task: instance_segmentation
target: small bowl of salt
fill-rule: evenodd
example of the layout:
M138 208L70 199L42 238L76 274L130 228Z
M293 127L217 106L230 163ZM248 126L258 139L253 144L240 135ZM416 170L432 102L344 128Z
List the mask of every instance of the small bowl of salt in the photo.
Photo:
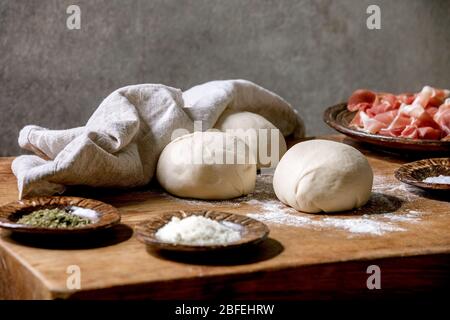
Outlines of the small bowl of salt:
M186 211L181 210L177 211L164 212L152 215L149 220L143 222L136 226L136 232L138 239L153 249L190 252L196 251L200 252L205 251L239 248L258 243L266 239L269 233L268 227L263 223L245 216L224 212L200 210L192 211Z
M404 164L400 168L395 171L395 177L399 180L405 183L419 187L426 190L450 190L450 158L433 158L429 159L426 159Z

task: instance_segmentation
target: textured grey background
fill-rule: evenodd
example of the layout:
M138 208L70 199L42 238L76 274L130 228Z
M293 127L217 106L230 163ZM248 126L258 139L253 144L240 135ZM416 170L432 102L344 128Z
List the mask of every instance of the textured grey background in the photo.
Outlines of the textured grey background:
M450 1L426 0L366 1L354 0L340 1L322 0L310 1L276 0L138 0L134 1L78 0L65 1L0 0L0 155L14 155L20 153L16 140L20 128L27 124L36 124L51 128L67 128L84 124L98 104L113 90L124 85L148 82L162 83L185 89L202 82L215 79L242 78L249 79L278 93L299 109L305 120L309 135L331 132L322 124L321 115L325 107L344 100L356 88L362 87L393 91L407 91L418 90L425 84L450 88ZM366 29L366 9L369 4L378 4L381 8L382 30L371 30ZM82 11L81 30L67 30L66 25L66 7L71 4L78 4Z

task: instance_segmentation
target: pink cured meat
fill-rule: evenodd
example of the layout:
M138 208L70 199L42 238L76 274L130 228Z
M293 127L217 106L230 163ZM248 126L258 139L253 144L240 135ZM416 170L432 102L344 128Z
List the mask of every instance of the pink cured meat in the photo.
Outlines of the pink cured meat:
M430 127L421 127L417 129L418 131L419 140L420 139L440 140L442 134L442 130Z
M412 93L405 93L397 95L397 98L401 104L402 103L407 104L407 105L412 104L415 99L417 95L418 94Z
M427 106L426 111L430 116L434 117L434 116L438 111L439 108L437 107L428 107Z
M431 96L427 106L427 108L430 107L437 107L441 106L450 95L450 91L449 90L441 89L431 88L433 91L432 96Z
M436 140L440 139L442 131L440 129L436 129L431 127L417 127L413 125L410 125L405 128L400 135L400 137L416 139L427 139Z
M439 125L442 129L444 133L444 138L449 139L450 139L450 99L447 99L439 108L435 114L434 114L433 118Z
M394 95L390 93L383 93L385 92L376 94L377 99L376 97L374 104L373 102L374 105L379 104L381 104L391 108L394 109L398 108L400 105L400 103L397 97Z
M376 98L376 94L373 92L369 90L364 89L361 89L357 90L352 94L348 100L348 104L347 108L351 111L354 112L352 111L364 110L372 105Z
M397 136L414 139L440 139L441 135L441 130L439 126L422 106L415 104L417 105L402 105L396 116L388 127L380 132L382 135Z
M396 116L398 112L397 110L392 110L390 111L385 112L377 114L373 117L373 118L385 124L387 128Z
M438 123L435 122L433 118L429 113L424 110L420 113L420 114L414 117L413 115L411 118L411 125L418 127L416 128L425 127L429 127L440 130L441 129Z
M371 133L376 133L381 129L387 126L388 125L378 120L367 115L364 111L360 110L354 118L350 124L351 125L357 125L355 126L364 128L364 131Z
M411 117L406 114L402 112L398 112L394 119L392 121L387 128L382 129L379 133L383 135L396 137L400 136L406 127L410 125L411 121Z
M374 117L379 114L385 113L396 109L394 105L385 103L378 103L380 104L373 105L369 108L367 108L366 112L369 116Z
M418 93L406 93L395 95L388 93L376 93L366 89L356 90L349 99L348 110L353 111L358 111L349 126L356 127L366 132L388 136L409 138L414 139L431 139L436 140L443 139L450 140L450 99L445 100L450 94L449 90L438 89L426 86Z

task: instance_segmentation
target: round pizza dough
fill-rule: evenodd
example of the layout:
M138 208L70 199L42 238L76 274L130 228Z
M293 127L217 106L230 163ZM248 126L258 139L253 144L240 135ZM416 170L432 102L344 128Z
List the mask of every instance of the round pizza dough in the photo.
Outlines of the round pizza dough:
M324 140L310 140L295 145L287 151L277 167L274 174L273 185L276 195L280 201L300 211L311 213L344 211L363 206L370 199L373 180L373 172L365 156L355 148L342 143Z
M268 167L275 167L278 163L280 158L283 156L287 149L285 140L281 132L269 121L260 115L250 112L245 112L225 111L218 120L214 127L219 130L231 134L236 135L247 143L257 160L257 168ZM272 145L271 141L276 141L277 145L273 146L274 152L272 159ZM271 138L272 130L274 130L274 139Z
M228 199L248 194L254 191L256 176L256 162L247 145L239 138L220 132L195 132L178 138L169 143L161 153L157 166L156 177L162 187L170 193L180 197L204 199Z

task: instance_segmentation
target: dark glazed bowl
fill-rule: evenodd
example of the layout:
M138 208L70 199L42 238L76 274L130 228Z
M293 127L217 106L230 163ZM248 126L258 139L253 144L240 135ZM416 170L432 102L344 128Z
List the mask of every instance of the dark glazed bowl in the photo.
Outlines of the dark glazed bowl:
M430 159L426 159L408 163L405 164L395 171L395 177L399 180L405 183L429 190L450 190L450 184L446 184L432 183L424 182L423 180L429 177L433 177L441 175L450 176L450 158L434 158Z
M164 212L151 216L150 219L138 224L135 229L138 239L149 246L153 249L179 251L210 251L240 248L249 245L256 244L266 239L269 233L268 227L263 223L248 217L232 213L212 211L184 211L181 210L177 211ZM241 239L235 242L221 245L198 245L176 244L160 241L156 236L156 232L162 227L171 221L172 217L177 217L181 219L192 215L203 216L221 222L225 221L236 224L241 227Z
M62 235L71 235L88 233L109 228L119 223L121 218L118 209L108 204L96 200L74 197L62 197L57 196L53 197L38 197L12 202L0 207L0 227L14 232L31 234ZM97 211L98 219L92 223L76 228L53 228L39 227L16 223L23 215L28 214L36 210L50 208L65 208L63 207L76 206Z

